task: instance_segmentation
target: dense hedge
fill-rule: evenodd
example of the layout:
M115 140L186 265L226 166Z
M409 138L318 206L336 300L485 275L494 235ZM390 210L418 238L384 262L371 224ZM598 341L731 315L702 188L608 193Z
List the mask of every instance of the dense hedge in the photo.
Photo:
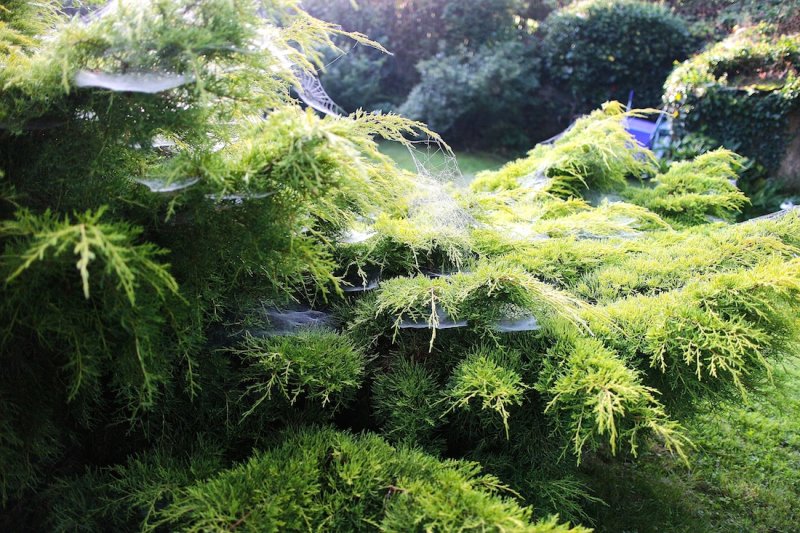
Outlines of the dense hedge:
M754 160L756 164L751 176L776 174L786 153L788 143L792 136L789 126L790 114L800 109L800 79L796 66L800 60L800 36L794 35L775 37L768 26L759 26L748 30L740 31L679 66L670 76L665 85L664 101L676 111L674 125L676 136L700 139L698 149L724 146Z
M541 63L536 53L536 47L521 41L506 41L495 45L485 45L475 51L462 48L447 55L441 54L422 61L417 65L422 79L414 88L400 109L401 114L421 120L445 136L470 145L500 147L516 149L527 146L530 138L541 126L541 122L533 117L542 116L547 103L531 97L540 89Z
M402 103L415 84L420 81L420 73L416 70L417 63L440 53L447 54L463 46L475 50L481 46L504 40L518 31L514 16L523 9L525 2L518 0L453 0L441 1L419 0L408 2L397 2L393 0L372 0L368 2L352 2L348 0L304 0L303 5L312 14L322 19L340 24L345 30L362 32L384 45L392 55L387 57L377 52L348 44L344 48L349 54L331 65L323 79L331 94L347 110L383 108L395 108Z
M550 83L567 90L574 100L575 110L581 114L609 100L626 101L630 90L636 92L636 105L642 107L657 106L661 98L663 83L676 60L684 60L694 47L685 22L661 5L632 0L589 0L576 3L554 13L542 24L543 40L542 50Z
M738 27L745 27L764 22L775 25L781 33L790 33L800 31L800 1L796 0L667 0L663 3L669 6L691 23L692 32L707 41L713 41L723 39Z

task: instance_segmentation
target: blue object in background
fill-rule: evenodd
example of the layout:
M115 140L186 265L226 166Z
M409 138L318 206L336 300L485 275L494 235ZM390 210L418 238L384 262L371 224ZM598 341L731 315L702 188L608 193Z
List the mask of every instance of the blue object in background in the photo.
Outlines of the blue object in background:
M633 117L626 117L623 122L625 128L635 139L640 146L654 151L657 140L666 141L667 146L671 139L671 126L668 121L664 123L666 113L661 110L657 121L653 122L641 118ZM632 89L629 94L629 99L627 105L627 111L631 111L633 103L634 92Z
M636 140L641 146L650 149L655 138L655 134L658 124L644 119L633 117L624 118L624 127Z

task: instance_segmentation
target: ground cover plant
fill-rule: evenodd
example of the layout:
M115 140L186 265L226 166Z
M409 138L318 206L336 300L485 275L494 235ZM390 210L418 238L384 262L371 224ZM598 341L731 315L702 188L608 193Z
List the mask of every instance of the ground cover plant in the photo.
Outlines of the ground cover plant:
M724 149L664 168L625 132L623 107L613 102L585 117L560 139L496 170L481 173L467 190L444 180L458 175L448 146L424 125L389 113L321 117L295 100L303 76L315 73L333 36L379 45L309 16L292 1L150 0L77 13L49 3L4 2L0 11L0 277L2 281L0 353L6 370L0 377L0 492L4 530L284 531L321 530L583 532L598 496L582 478L582 464L629 460L653 448L687 460L696 446L683 423L710 402L735 401L769 380L778 364L797 350L800 282L800 218L795 212L742 224L732 222L748 200L730 181L740 169L740 157ZM411 151L415 170L401 170L379 150L378 140L400 143ZM431 145L444 159L440 168L424 157Z

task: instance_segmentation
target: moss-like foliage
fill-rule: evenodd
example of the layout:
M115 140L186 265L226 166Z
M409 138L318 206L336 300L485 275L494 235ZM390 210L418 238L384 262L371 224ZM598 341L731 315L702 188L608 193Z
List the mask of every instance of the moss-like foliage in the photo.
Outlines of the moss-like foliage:
M531 421L510 415L509 407L519 404L539 405L578 460L587 450L635 453L649 434L682 456L688 444L675 417L690 411L698 398L741 395L770 374L771 365L793 351L796 340L793 259L797 251L798 219L795 215L743 224L730 223L747 198L731 183L738 175L739 157L723 149L657 171L649 152L636 146L622 127L626 116L614 104L578 122L565 136L496 172L480 175L469 191L453 192L454 199L476 222L463 232L473 253L458 271L384 278L374 295L354 304L350 331L379 350L387 342L429 369L427 384L437 380L446 387L441 411L449 418L437 431L464 426L467 435L450 434L448 446L472 446L476 454L486 446L504 446L496 437L501 422L511 438L530 427ZM489 354L522 353L511 367L474 349L488 341L499 348ZM619 193L597 201L590 192L599 189ZM541 183L525 178L539 169L543 175ZM366 248L359 252L366 261L373 252ZM497 411L496 425L484 415ZM425 407L426 418L435 413L434 407ZM613 132L608 137L592 134L597 131ZM651 172L651 180L638 180Z
M445 394L449 410L475 410L487 412L494 411L501 419L507 435L508 429L509 409L515 406L521 405L526 386L517 372L512 368L503 365L504 354L480 349L474 353L467 356L454 370L447 390Z
M723 149L702 154L691 161L673 164L665 174L660 174L653 178L654 187L633 190L629 193L633 201L663 216L685 225L702 224L714 219L731 221L734 214L739 212L747 202L747 198L736 186L737 166L741 166L737 155Z
M668 418L660 403L655 398L657 391L642 384L639 374L628 366L614 353L595 340L585 339L567 340L555 345L551 353L552 357L542 374L539 385L551 398L546 409L555 411L566 418L575 453L579 456L584 448L598 445L597 435L606 437L613 454L618 444L623 443L635 452L639 444L640 433L651 432L659 436L668 448L682 454L686 442L680 431L680 427Z
M544 191L560 197L580 197L589 190L598 191L611 191L623 188L628 177L642 177L655 169L653 155L632 142L624 127L623 119L626 115L623 107L615 102L578 121L552 145L538 145L527 157L508 164L498 171L481 173L472 184L473 190L502 190L522 185Z
M183 531L226 531L233 527L242 531L291 531L321 528L343 531L377 528L387 531L427 530L432 531L525 531L546 533L586 531L556 525L554 520L531 525L531 511L502 495L505 487L494 476L481 474L479 466L473 463L443 462L410 448L394 449L376 436L357 437L328 430L320 430L288 435L282 444L267 451L255 454L249 461L209 479L186 486L176 496L174 502L156 514L152 523Z
M254 405L247 411L246 416L258 408L260 404L272 398L273 394L281 397L293 404L302 396L311 401L321 403L322 407L329 406L331 410L335 410L352 400L355 391L361 386L366 362L364 354L345 337L331 331L311 329L303 331L295 336L258 338L249 335L234 352L251 365L247 375L247 395L256 398Z
M391 369L376 377L373 388L374 411L381 424L382 435L394 442L406 442L427 447L436 447L441 445L432 433L439 423L441 409L436 405L440 389L435 375L423 365L400 359L392 365Z

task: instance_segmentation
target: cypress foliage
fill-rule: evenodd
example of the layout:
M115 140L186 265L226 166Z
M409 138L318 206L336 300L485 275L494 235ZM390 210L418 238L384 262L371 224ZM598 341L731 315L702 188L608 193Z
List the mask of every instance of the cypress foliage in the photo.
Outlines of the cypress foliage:
M376 149L378 137L403 143L422 135L438 140L425 126L394 115L366 114L321 118L299 107L290 94L299 72L320 68L320 51L334 34L373 44L307 16L293 1L151 0L117 4L86 20L67 18L54 5L4 2L0 11L0 324L0 488L5 529L186 530L581 531L563 521L585 520L581 505L592 498L576 479L576 465L588 454L627 457L654 441L683 456L690 447L679 423L701 397L742 396L798 345L800 217L795 214L737 225L730 222L746 198L728 181L737 171L737 156L721 151L664 170L624 132L621 106L613 104L588 116L556 143L477 179L470 190L456 191L428 177L399 170Z

